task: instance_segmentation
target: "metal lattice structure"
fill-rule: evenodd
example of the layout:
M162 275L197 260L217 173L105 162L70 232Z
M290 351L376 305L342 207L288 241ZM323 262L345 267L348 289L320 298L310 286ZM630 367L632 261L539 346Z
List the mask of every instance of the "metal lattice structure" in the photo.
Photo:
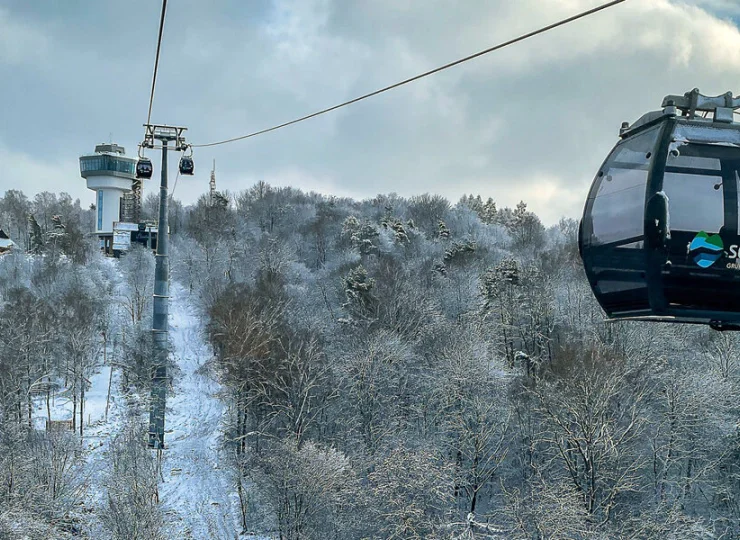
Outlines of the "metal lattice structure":
M216 187L215 164L215 158L213 161L213 166L210 177L209 188L210 186L209 195L209 202L212 206L214 202L214 198L216 191Z
M131 192L127 193L122 197L121 220L122 221L130 223L137 223L141 222L142 192L142 179L135 179L132 183L132 188Z

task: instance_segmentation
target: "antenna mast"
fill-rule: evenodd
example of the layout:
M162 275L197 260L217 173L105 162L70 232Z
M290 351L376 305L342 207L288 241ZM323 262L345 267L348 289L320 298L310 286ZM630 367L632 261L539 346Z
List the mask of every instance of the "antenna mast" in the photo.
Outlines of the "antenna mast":
M216 187L215 164L215 158L213 161L213 166L210 177L210 184L209 201L210 205L214 205L214 199L216 191Z

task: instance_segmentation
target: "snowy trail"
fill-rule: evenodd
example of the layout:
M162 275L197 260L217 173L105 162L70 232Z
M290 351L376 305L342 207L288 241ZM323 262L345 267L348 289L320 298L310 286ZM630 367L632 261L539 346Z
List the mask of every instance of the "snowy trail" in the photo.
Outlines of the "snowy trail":
M219 454L219 424L225 408L216 395L221 385L197 371L210 357L211 353L201 334L201 322L188 303L188 292L179 284L173 283L171 288L170 319L170 334L174 349L174 359L181 371L174 382L175 395L169 397L165 421L166 429L162 468L164 482L160 483L160 500L173 525L175 538L233 539L238 537L239 515L238 499L227 467L222 466Z

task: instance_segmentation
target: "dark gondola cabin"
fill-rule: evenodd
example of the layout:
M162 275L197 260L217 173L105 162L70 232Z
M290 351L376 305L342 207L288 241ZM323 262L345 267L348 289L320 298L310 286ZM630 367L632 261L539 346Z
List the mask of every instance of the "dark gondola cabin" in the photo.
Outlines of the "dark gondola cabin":
M194 163L192 158L188 156L184 156L180 159L179 166L179 170L180 174L185 175L194 175Z
M141 179L148 179L152 177L153 171L153 166L151 161L147 158L140 158L137 163L136 168L136 178Z
M663 110L646 114L632 125L623 124L619 141L599 170L589 193L579 231L579 247L588 280L597 299L609 318L708 324L718 329L740 329L740 248L738 198L740 179L740 124L734 122L735 109L740 108L740 98L733 98L731 93L716 97L705 97L695 90L682 96L667 96L663 102Z

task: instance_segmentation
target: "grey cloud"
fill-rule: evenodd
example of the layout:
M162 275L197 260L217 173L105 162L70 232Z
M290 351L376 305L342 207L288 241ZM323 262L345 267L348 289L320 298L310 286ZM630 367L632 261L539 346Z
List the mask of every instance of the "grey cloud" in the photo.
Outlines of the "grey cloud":
M577 217L591 177L616 139L619 123L658 107L664 94L681 93L697 86L709 94L733 89L740 60L740 35L734 23L718 21L699 9L721 9L719 2L670 3L666 0L631 2L552 33L325 116L263 136L225 146L196 150L196 177L179 180L176 196L190 203L207 189L211 160L216 158L219 188L242 190L258 179L363 198L385 191L409 195L429 190L453 199L472 191L510 206L523 199L550 224L564 214ZM170 2L153 121L187 125L190 142L201 143L244 134L326 107L462 56L598 3L590 0L565 2L532 0L452 2L421 2L306 0L246 2L223 0L211 3L185 0ZM26 2L9 1L6 20L45 37L50 45L41 65L29 58L15 63L0 59L0 99L11 104L0 127L0 144L4 157L23 156L24 167L10 167L0 186L4 190L22 181L29 194L49 184L33 176L59 166L59 188L92 201L75 166L76 157L110 135L133 153L145 120L159 11L158 3L136 0L126 3L48 3L47 9L31 9ZM38 161L40 169L30 166L25 158Z

